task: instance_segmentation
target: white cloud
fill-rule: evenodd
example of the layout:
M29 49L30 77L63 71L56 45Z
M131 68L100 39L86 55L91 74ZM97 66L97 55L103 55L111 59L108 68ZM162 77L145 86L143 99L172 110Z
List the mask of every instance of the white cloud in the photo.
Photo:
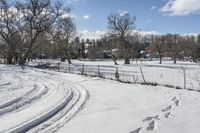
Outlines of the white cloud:
M160 35L160 33L156 31L144 31L138 30L134 30L132 31L133 35L135 33L137 33L142 36L155 35Z
M79 34L80 38L85 39L99 39L105 35L108 35L108 31L106 30L104 30L90 31L86 29L84 30L78 31L78 36ZM151 37L149 36L153 35L164 35L156 31L146 31L135 29L137 30L133 30L131 34L133 34L131 35L137 34L141 36ZM178 33L183 36L197 36L199 34L200 34L200 33Z
M90 31L86 29L87 30L84 30L78 31L78 33L81 37L81 38L85 39L89 38L87 39L99 39L108 33L109 32L105 30L99 31L101 30L94 31ZM132 33L133 34L137 33L142 36L159 35L160 35L160 33L155 31L145 31L137 30L133 30Z
M120 16L124 16L124 15L129 13L129 12L125 10L125 11L120 10L118 11L120 15Z
M60 17L65 18L71 17L73 19L89 19L90 17L90 15L76 16L78 15L67 13L62 13L64 14Z
M86 19L90 19L90 15L85 15L81 18Z
M152 10L153 10L157 8L156 6L153 6L149 9Z
M182 16L194 14L199 14L200 12L200 0L170 0L159 10L162 12L166 15L175 16Z
M79 2L79 0L67 0L68 4L69 3Z
M77 18L77 16L73 14L65 13L60 17L64 18L68 18L71 17L73 19Z
M69 18L70 16L70 14L68 13L63 13L65 14L62 14L61 18L65 19L63 18Z
M99 39L104 35L106 34L106 31L99 31L99 30L92 32L94 31L90 31L86 29L86 30L79 31L78 34L80 34L81 38L88 39L86 38L91 39Z
M180 35L187 36L198 36L200 33L185 33L183 34Z

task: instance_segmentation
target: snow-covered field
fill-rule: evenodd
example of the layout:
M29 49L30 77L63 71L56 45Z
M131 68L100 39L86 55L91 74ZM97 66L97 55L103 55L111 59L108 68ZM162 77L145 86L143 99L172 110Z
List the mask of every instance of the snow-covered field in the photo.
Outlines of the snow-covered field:
M0 132L45 132L74 133L199 133L200 117L198 114L200 111L200 93L197 91L179 90L162 86L154 86L122 83L106 79L88 77L80 75L36 69L32 68L13 66L0 65ZM170 62L166 62L162 65L160 65L156 62L143 62L143 64L138 64L134 63L130 65L122 65L122 62L118 62L121 64L118 67L124 70L133 69L135 70L138 66L142 66L143 71L153 72L153 69L157 70L159 74L172 73L176 75L182 68L184 66L188 72L193 71L196 75L199 71L199 66L196 64L185 63L181 62L180 64L174 65ZM115 67L111 61L103 62L83 62L74 60L73 63L79 64L83 63L86 65L94 65L111 66ZM153 80L163 82L162 77L156 75L154 80L153 77L149 75L145 75L146 80ZM165 84L170 84L171 80L167 80ZM189 79L193 81L198 84L197 80ZM179 81L175 81L172 83L176 82L180 85ZM200 88L193 88L194 90L198 90ZM183 77L176 77L178 80ZM62 63L63 66L68 64Z
M166 86L165 85L174 87L187 89L192 90L200 90L200 65L196 63L186 62L180 61L179 60L177 64L175 64L174 65L172 61L163 61L163 64L159 64L159 61L138 61L136 64L136 61L132 61L130 65L123 65L124 61L118 61L119 65L115 65L114 66L113 61L82 61L72 60L73 64L70 65L66 62L61 62L57 60L39 60L36 62L32 62L31 65L35 65L39 64L37 62L43 63L47 62L51 63L54 67L59 65L60 69L58 70L64 72L77 73L82 73L87 75L100 76L110 79L116 79L115 77L116 69L118 70L119 74L119 80L124 82L139 83L155 83Z

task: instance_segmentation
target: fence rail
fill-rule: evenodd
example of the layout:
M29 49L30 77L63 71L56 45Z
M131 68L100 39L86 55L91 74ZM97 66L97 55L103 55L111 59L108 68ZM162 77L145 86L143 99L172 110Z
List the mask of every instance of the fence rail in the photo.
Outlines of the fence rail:
M133 83L138 84L149 84L156 85L156 84L170 87L174 87L178 89L200 90L200 69L195 68L195 69L181 67L173 68L175 67L170 67L148 66L134 66L130 67L126 66L110 66L96 65L74 64L52 63L46 63L35 66L34 67L52 70L62 72L76 74L80 74L84 75L93 76L109 79L116 80L123 82Z

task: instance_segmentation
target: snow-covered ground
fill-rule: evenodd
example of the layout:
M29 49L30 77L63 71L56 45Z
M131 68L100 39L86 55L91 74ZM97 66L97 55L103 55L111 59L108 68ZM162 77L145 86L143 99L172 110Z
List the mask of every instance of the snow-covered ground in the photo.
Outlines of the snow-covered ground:
M162 133L199 133L200 116L198 114L200 111L200 93L197 91L179 90L162 86L154 86L134 84L128 84L106 79L88 77L80 75L29 68L23 68L15 66L0 65L0 132L22 132L26 131L31 132L42 132L77 133ZM199 68L198 64L182 63L175 65L166 62L162 65L151 62L143 62L142 67L143 71L155 69L163 74L167 71L172 71L169 73L178 73L184 65L188 71L193 71L198 74ZM84 62L87 65L91 65L114 66L110 60L106 62ZM142 65L140 64L123 65L121 61L119 67L126 70L129 69L134 69ZM83 62L74 60L73 63L81 64ZM154 80L163 82L159 76ZM151 79L151 76L145 75L146 79ZM89 94L89 99L86 103L87 95L87 91ZM182 79L182 77L177 77L177 80ZM169 85L170 81L164 81ZM63 66L68 64L62 63ZM193 89L198 91L198 88ZM75 113L80 110L77 114ZM83 104L85 105L83 109Z
M80 86L76 85L54 73L50 72L37 70L28 68L24 68L12 66L1 65L0 68L0 124L0 132L25 132L29 130L31 132L44 131L49 132L56 131L59 127L64 125L81 107L84 103L87 97L87 93L85 89Z
M200 93L184 90L178 90L159 86L155 87L151 86L139 85L120 83L116 81L112 81L103 79L78 76L76 75L70 75L70 81L78 83L87 88L90 93L90 98L85 107L79 114L62 128L58 131L61 133L67 132L72 133L113 133L156 133L189 133L187 132L195 133L199 133L200 116L197 114L200 110Z

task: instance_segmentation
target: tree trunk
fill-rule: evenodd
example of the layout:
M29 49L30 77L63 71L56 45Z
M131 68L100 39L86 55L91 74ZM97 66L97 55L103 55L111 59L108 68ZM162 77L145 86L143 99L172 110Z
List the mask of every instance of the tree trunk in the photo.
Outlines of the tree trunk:
M126 46L125 47L126 43L125 45L125 40L124 39L126 38L122 37L121 37L120 41L121 39L121 44L123 48L124 56L125 60L124 64L130 64L130 57L128 55L128 50Z
M13 53L11 49L10 50L10 46L6 57L7 63L8 64L13 64Z
M113 54L112 57L113 60L115 65L119 65L118 64L116 60L116 58Z
M30 55L30 54L32 51L31 46L28 51L26 52L24 56L23 56L18 59L19 61L18 60L19 64L18 62L19 65L24 65L25 64L27 60ZM33 44L31 44L32 47Z
M128 53L128 51L125 51L125 60L124 64L130 64L130 58L131 58Z
M7 58L7 63L9 64L13 64L11 55L10 57Z
M65 52L65 55L67 59L69 64L72 64L70 57L68 53L69 52Z
M178 63L177 62L177 60L175 56L174 58L174 64Z
M18 57L19 56L15 55L15 61L14 61L16 65L18 62Z
M127 52L125 47L124 50L125 51L124 54L125 60L124 64L130 64L130 57L128 55L128 50Z
M125 60L124 64L130 64L130 58L126 57Z
M18 62L19 65L24 65L26 61L26 59L24 58L20 58Z
M71 59L68 57L67 59L69 64L72 64Z
M159 58L160 59L159 63L162 64L162 55L160 55Z

